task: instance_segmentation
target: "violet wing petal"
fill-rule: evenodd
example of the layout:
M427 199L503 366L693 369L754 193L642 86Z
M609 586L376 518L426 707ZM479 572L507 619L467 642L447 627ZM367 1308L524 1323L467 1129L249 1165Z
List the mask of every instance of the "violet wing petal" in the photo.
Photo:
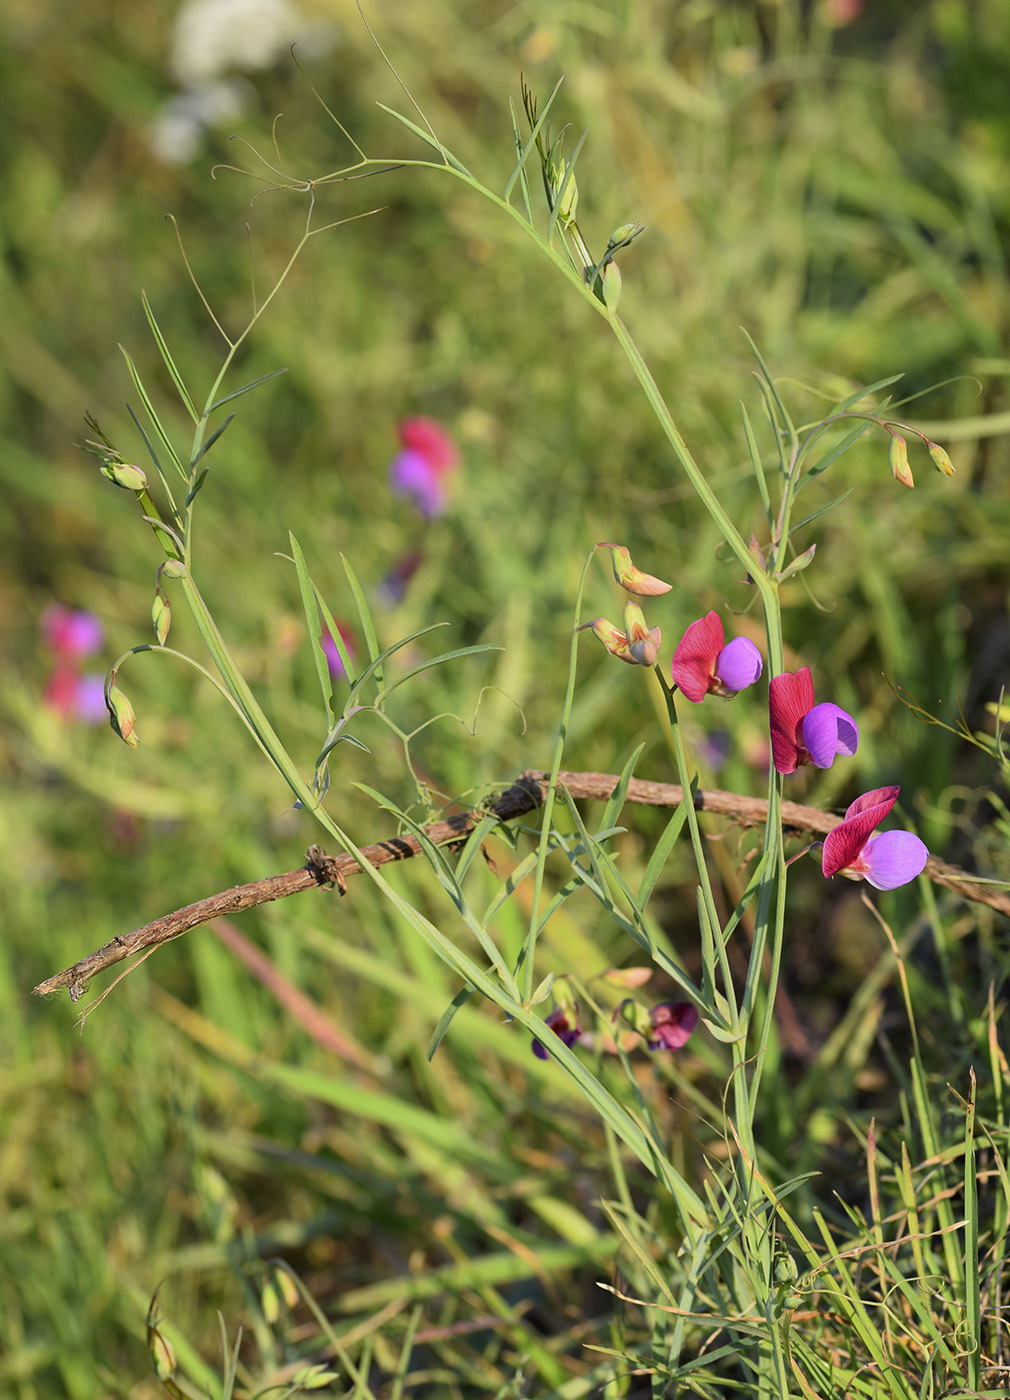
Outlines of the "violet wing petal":
M868 867L865 877L870 884L879 890L891 890L903 885L916 878L924 868L929 854L925 845L915 834L905 831L890 831L871 838L864 850L863 857Z
M858 744L858 727L852 717L838 706L830 702L824 702L813 707L803 720L802 729L804 742L814 765L821 768L829 768L837 754L852 756L856 751Z
M741 691L755 682L761 675L763 668L763 661L759 650L753 642L743 637L736 637L723 648L716 663L716 674L727 688L735 692Z

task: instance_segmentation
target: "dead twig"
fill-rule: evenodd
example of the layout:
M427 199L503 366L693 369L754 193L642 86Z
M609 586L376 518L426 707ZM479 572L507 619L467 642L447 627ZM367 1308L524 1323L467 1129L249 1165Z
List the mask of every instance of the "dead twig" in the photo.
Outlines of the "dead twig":
M91 977L126 958L169 941L205 923L315 887L337 887L343 895L348 877L362 872L361 864L350 855L330 856L313 845L303 867L225 890L168 914L112 941L33 988L41 996L66 987L73 1003L80 999ZM543 770L526 770L500 797L484 808L452 816L423 828L427 839L437 846L464 840L486 814L507 822L532 812L542 803L551 775ZM1010 917L1010 895L974 880L967 873L930 856L924 872L931 880L970 900L981 902ZM767 818L767 800L716 790L699 790L694 797L696 809L728 817L740 826L761 826ZM562 771L558 781L575 799L606 800L620 781L613 774ZM792 831L825 835L842 821L841 817L788 801L782 803L782 824ZM364 859L373 868L419 855L423 846L415 836L405 834L362 849ZM684 801L681 786L634 779L628 785L627 802L672 808Z

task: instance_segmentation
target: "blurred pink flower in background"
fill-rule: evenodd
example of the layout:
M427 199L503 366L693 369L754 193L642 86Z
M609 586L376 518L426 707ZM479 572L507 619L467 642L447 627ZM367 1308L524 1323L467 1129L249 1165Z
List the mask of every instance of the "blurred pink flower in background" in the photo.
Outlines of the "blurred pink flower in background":
M413 501L422 516L429 519L442 514L446 507L449 481L459 465L459 452L451 437L435 420L416 415L398 423L397 434L402 448L390 466L390 483L394 493Z
M346 672L335 642L328 628L324 625L320 640L331 676L337 679L345 678ZM335 619L341 639L352 665L355 658L355 651L351 631L341 619Z
M46 607L40 620L40 631L53 660L53 669L43 690L43 704L64 719L92 724L103 723L108 717L104 696L104 675L95 673L82 674L80 664L83 658L98 650L104 640L104 630L98 618L88 611L71 609L54 602Z

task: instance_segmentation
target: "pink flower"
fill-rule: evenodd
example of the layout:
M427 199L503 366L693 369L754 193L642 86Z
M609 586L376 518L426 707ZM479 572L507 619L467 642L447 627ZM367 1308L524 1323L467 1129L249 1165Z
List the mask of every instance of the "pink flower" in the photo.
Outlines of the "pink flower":
M928 858L927 848L917 836L908 831L893 831L871 836L874 829L888 816L899 794L899 787L891 786L863 794L850 805L842 823L828 834L823 843L822 868L826 878L838 873L854 878L862 878L879 890L891 890L909 882L920 874Z
M739 636L725 646L723 625L717 614L713 611L690 625L676 648L671 668L672 680L690 702L699 703L708 692L729 699L756 681L762 673L763 663L757 647L748 639Z
M858 747L858 727L852 717L838 706L828 702L815 705L813 687L809 668L805 667L794 673L783 673L772 678L769 687L770 724L773 763L777 772L784 774L793 773L799 765L810 764L822 768L829 768L837 754L852 756Z
M89 655L99 649L103 640L103 626L95 615L85 610L74 610L57 603L47 605L42 614L40 627L46 643L57 658L69 660Z
M390 470L390 481L394 493L413 500L421 514L428 519L443 513L446 504L448 480L459 466L459 452L452 439L438 423L429 418L417 416L402 420L396 429L402 449L393 460Z
M653 1037L648 1041L650 1049L678 1050L685 1045L698 1024L699 1014L693 1004L684 1002L668 1002L658 1004L650 1010L649 1015L653 1030Z
M47 708L56 712L62 719L90 724L103 723L109 718L104 696L104 677L98 674L80 675L72 664L58 663L43 689L43 703Z

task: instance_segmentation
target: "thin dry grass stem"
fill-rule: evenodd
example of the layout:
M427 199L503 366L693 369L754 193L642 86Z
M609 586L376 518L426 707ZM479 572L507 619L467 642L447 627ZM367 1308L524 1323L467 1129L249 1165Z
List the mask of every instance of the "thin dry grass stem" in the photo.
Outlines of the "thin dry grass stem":
M356 859L350 855L330 856L313 845L303 867L228 889L172 912L109 943L34 987L35 994L43 995L66 988L75 1003L84 992L91 977L130 956L173 939L201 925L315 887L337 885L343 895L348 877L363 871ZM452 816L424 828L426 838L435 845L447 845L464 840L486 814L505 823L537 810L549 787L550 774L543 770L526 770L499 798L485 807ZM993 887L975 882L968 873L930 857L924 872L930 879L967 899L983 903L1010 917L1010 896ZM741 826L764 826L767 814L767 801L724 791L699 789L695 795L695 809L725 816ZM607 800L619 783L619 777L607 773L562 771L557 779L575 800ZM843 820L839 816L788 801L781 804L783 826L792 831L826 834ZM627 802L660 807L677 807L684 799L680 785L632 779L627 787ZM403 835L366 847L362 852L368 865L376 867L422 854L422 843L412 835Z

